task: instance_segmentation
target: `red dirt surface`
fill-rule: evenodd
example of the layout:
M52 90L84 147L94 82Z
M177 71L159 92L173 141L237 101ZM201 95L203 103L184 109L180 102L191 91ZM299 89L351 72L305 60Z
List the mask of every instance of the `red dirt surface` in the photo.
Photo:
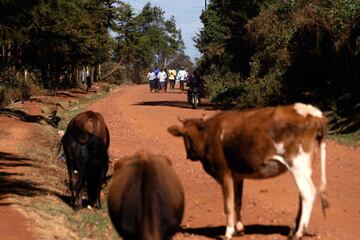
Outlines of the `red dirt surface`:
M223 203L220 187L212 178L205 173L199 162L192 162L186 159L184 144L182 139L174 137L166 131L170 125L181 125L176 117L198 118L205 114L210 116L216 113L208 104L195 110L186 104L186 95L173 93L149 93L147 85L138 86L122 88L105 98L92 105L90 109L102 113L109 127L111 139L110 151L113 161L121 157L133 154L140 149L144 149L169 156L173 162L173 166L180 178L184 188L186 197L186 205L185 214L182 225L184 230L176 235L175 239L209 239L223 236L225 229L225 217L223 213ZM316 202L308 231L318 233L318 238L331 240L360 239L360 174L360 148L354 148L340 145L332 141L328 141L328 157L327 168L329 201L331 205L327 213L326 219L323 219L319 198ZM244 186L244 190L242 214L247 235L233 239L285 239L297 213L298 205L298 193L290 174L286 174L273 179L257 181L246 180ZM318 187L319 179L319 162L314 162L314 180Z
M122 157L130 155L141 149L145 149L155 153L163 154L171 158L173 167L179 176L183 185L185 193L185 213L182 224L183 230L175 236L175 239L212 239L222 237L225 232L225 216L223 212L223 204L220 186L209 176L203 170L200 163L187 160L182 139L173 137L166 129L172 125L181 125L176 117L198 118L205 114L210 116L218 112L208 104L204 104L197 110L192 109L186 102L186 95L178 93L149 93L147 85L119 88L103 99L92 104L89 109L99 112L103 115L110 131L111 142L109 151L112 163ZM332 240L351 240L360 239L360 174L360 148L356 148L340 145L333 141L328 141L327 175L328 179L328 195L331 205L327 212L326 220L323 218L319 199L316 200L309 228L310 232L318 233L317 238ZM296 215L298 207L298 193L290 174L285 174L277 178L258 181L245 180L243 199L242 216L246 231L245 236L233 238L235 239L285 239ZM22 141L29 141L28 137L31 131L31 123L26 123L6 117L0 117L0 181L10 173L23 173L24 167L15 167L10 164L2 164L11 160L5 153L17 154L16 144ZM1 193L0 208L0 239L32 239L29 222ZM313 178L317 187L319 182L319 162L315 162ZM34 114L38 114L34 106Z

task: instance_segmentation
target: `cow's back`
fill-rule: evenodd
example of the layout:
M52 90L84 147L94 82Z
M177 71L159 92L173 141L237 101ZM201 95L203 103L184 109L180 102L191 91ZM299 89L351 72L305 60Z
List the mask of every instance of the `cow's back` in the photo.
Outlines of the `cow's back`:
M175 233L181 221L184 208L184 197L181 184L175 173L166 161L155 159L142 159L136 156L136 159L122 159L118 161L129 161L119 169L114 172L113 180L109 189L108 200L109 214L116 229L121 236L125 239L168 239Z
M220 113L207 121L207 135L206 142L208 151L222 151L229 167L236 172L249 177L260 169L266 160L270 160L277 152L276 145L282 146L286 153L289 157L298 154L300 144L306 151L313 147L312 144L314 139L321 141L326 136L326 118L309 114L303 115L297 112L293 104L285 107L271 107L259 109L242 111L232 111ZM278 163L273 163L279 173L286 171L286 167ZM216 152L207 154L209 156L216 155ZM222 148L216 148L216 141Z
M87 111L80 113L69 123L69 127L74 126L75 126L84 130L102 139L106 147L107 148L108 148L110 143L109 134L108 130L103 117L100 113L95 112L91 111ZM88 140L85 139L80 139L78 140L82 143Z

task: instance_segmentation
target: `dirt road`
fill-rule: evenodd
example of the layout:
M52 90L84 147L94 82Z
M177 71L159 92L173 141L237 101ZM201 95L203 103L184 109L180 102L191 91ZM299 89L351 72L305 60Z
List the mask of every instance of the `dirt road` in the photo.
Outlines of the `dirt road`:
M180 177L185 190L186 200L185 214L182 225L184 230L176 235L176 239L202 239L217 238L224 234L225 217L223 213L223 204L219 185L203 171L200 163L187 160L182 139L171 136L167 131L168 126L179 124L177 117L196 118L206 114L210 116L217 112L208 105L196 110L191 109L185 102L186 94L154 93L149 93L146 85L119 89L103 99L88 107L103 114L109 127L111 138L110 152L113 162L121 157L133 154L136 150L144 149L169 156L173 163L174 168ZM319 199L317 199L310 224L309 230L319 234L319 238L331 240L360 239L360 148L353 148L340 145L329 140L328 145L328 189L331 207L328 211L326 220L322 216ZM294 220L298 206L298 194L292 179L289 173L274 179L258 181L245 181L242 214L247 235L234 239L285 239ZM315 162L314 179L317 185L319 177L319 171L318 162Z
M180 125L176 117L197 118L205 114L211 116L217 112L208 103L195 110L186 104L186 95L178 93L149 93L147 85L119 88L104 98L92 104L88 108L103 114L109 128L111 137L110 155L113 162L122 157L130 155L141 149L146 149L152 152L163 154L171 158L175 170L179 176L184 187L186 200L185 215L182 224L183 230L175 236L175 239L213 239L223 236L225 229L225 216L223 212L223 204L220 186L204 172L200 163L186 160L183 139L174 137L167 132L167 128L172 125ZM45 186L46 181L41 178L42 172L37 183L28 172L38 168L39 162L22 154L21 148L31 149L35 153L40 146L49 146L48 135L39 131L39 124L26 122L0 115L0 239L38 239L33 227L37 222L28 215L29 219L19 211L24 204L22 200L27 197L28 203L40 206L49 204L49 209L62 209L54 215L45 215L42 228L49 228L48 219L52 219L54 229L47 229L48 237L41 239L57 238L56 231L61 239L75 239L74 235L58 234L64 232L62 221L67 218L71 220L81 218L81 214L86 214L88 210L78 213L73 213L69 206L56 196L67 196L67 192L61 193L64 188L63 183L56 174L48 183L58 183L57 193L54 197L54 187ZM331 205L325 220L322 216L319 199L317 199L310 224L309 230L319 234L318 238L330 240L360 240L360 149L341 145L328 140L328 157L327 168L329 201ZM258 181L245 181L242 213L246 234L233 239L285 239L294 220L298 206L298 193L290 174L285 174L274 179ZM41 107L38 102L34 101L18 107L33 115L42 114ZM317 187L319 180L319 163L314 162L314 179ZM58 171L63 172L63 165L58 168L50 169ZM7 197L10 195L17 195L17 200ZM31 182L23 178L26 176L35 181ZM44 157L46 166L50 158ZM106 217L106 210L99 212ZM98 223L84 225L90 227ZM110 222L108 228L112 234ZM69 231L80 231L76 228ZM105 237L95 239L110 239Z

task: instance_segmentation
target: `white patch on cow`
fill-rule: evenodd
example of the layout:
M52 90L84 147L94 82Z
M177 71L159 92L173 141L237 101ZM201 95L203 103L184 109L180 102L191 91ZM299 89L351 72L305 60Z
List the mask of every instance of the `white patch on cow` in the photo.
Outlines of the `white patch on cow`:
M304 117L306 117L308 114L313 116L315 117L319 117L319 118L323 117L323 115L321 111L315 107L311 105L307 105L302 103L295 103L294 105L294 109L301 115Z
M276 150L276 153L279 155L283 155L285 152L284 143L280 142L281 143L276 143L274 142L273 144Z
M223 181L222 188L224 200L224 208L227 218L227 223L226 228L225 239L231 239L235 232L235 199L234 192L235 194L234 188L234 184L232 176L229 173L224 175Z
M57 133L59 138L61 139L64 135L66 133L62 130L59 130Z
M312 181L311 176L312 172L311 165L311 155L303 150L302 146L300 144L298 155L294 157L292 165L289 169L295 181L301 196L302 204L302 210L300 219L299 226L296 233L295 232L295 237L300 238L303 236L303 232L308 225L313 205L316 193L316 190Z
M244 226L241 221L237 221L235 227L235 228L237 232L241 232L244 231Z
M225 133L225 129L222 129L220 136L220 140L223 141Z
M76 170L73 171L74 174L78 174L78 171Z
M226 228L225 239L231 239L232 237L235 233L235 227L233 226L227 226Z
M290 169L290 166L289 165L282 156L278 155L274 155L270 157L270 160L274 160L278 161L283 164L286 168Z

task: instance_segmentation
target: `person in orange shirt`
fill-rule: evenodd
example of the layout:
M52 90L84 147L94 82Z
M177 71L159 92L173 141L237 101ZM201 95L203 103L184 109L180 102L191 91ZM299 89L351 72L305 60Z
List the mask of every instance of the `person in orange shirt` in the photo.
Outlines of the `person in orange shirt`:
M168 77L170 85L170 92L174 92L175 86L176 71L175 69L171 69L169 70L168 71Z

